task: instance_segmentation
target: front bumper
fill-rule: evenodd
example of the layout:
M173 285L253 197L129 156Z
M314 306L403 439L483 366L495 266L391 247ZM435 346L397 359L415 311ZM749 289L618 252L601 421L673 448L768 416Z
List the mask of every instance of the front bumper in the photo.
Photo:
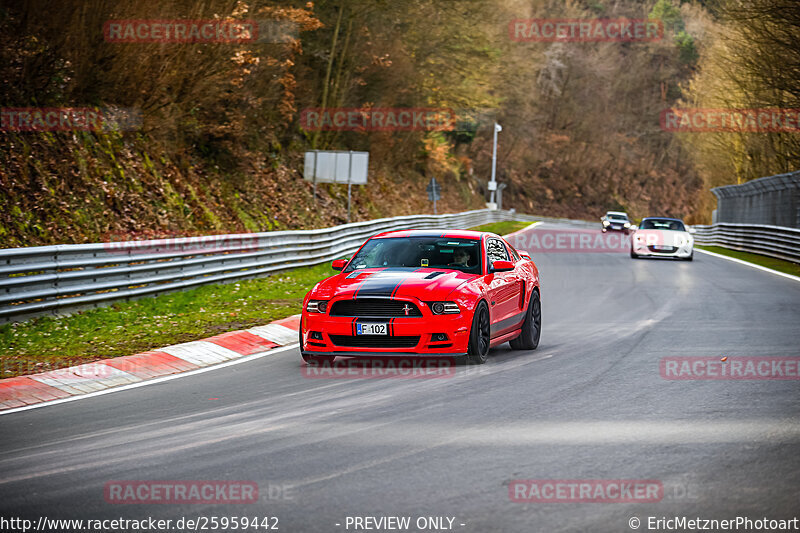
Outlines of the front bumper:
M363 352L349 351L321 352L305 350L301 350L301 355L326 356L349 357L385 357L402 358L406 357L413 358L432 357L430 358L453 357L460 357L468 355L467 352L459 353L452 353L448 352L440 353L427 353L405 352Z
M656 257L687 258L691 256L693 252L693 246L671 247L671 250L657 250L652 248L654 247L644 245L638 246L634 244L633 249L634 253L640 256Z
M617 231L627 233L625 234L629 233L630 229L625 227L621 225L613 225L613 224L609 226L603 226L602 229L603 232L612 231Z
M414 299L403 299L418 306L424 316L418 317L368 317L332 316L328 314L312 313L303 310L300 329L303 348L302 353L308 355L345 356L353 357L364 356L458 356L466 354L468 350L469 331L471 326L471 314L467 309L458 314L434 315L424 302ZM389 335L356 335L357 323L383 323L388 324ZM335 302L331 301L328 306L329 313Z

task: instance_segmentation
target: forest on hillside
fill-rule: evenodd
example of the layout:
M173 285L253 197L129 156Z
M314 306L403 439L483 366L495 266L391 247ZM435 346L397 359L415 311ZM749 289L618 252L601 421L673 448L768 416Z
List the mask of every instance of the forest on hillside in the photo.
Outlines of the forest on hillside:
M482 208L487 199L494 122L500 123L497 180L506 184L502 205L525 213L594 219L609 209L624 209L637 217L658 214L682 217L693 223L709 223L714 200L708 188L800 169L800 135L795 131L679 132L666 130L659 119L667 108L800 109L800 4L794 0L350 0L328 1L158 0L0 0L0 101L5 125L0 130L0 247L137 238L321 227L346 221L348 192L342 184L314 187L303 179L303 153L309 149L369 151L369 185L353 187L353 220L432 211L424 188L432 176L443 186L439 212ZM257 21L262 39L224 42L115 41L109 22L134 20ZM512 21L622 19L659 21L659 39L587 41L515 39ZM430 129L316 129L301 120L304 110L347 109L445 109L454 113L453 127ZM8 126L11 109L133 110L137 118L129 127L26 132Z

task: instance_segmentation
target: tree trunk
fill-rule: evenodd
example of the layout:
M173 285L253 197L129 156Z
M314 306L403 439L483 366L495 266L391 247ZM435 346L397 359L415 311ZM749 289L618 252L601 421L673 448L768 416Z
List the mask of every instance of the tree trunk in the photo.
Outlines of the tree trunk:
M343 3L340 7L336 24L334 29L330 53L323 86L323 92L321 106L321 115L323 114L327 105L327 101L333 62L335 54L337 39L340 28L344 6ZM312 149L317 149L317 142L319 138L320 130L316 130L312 140Z

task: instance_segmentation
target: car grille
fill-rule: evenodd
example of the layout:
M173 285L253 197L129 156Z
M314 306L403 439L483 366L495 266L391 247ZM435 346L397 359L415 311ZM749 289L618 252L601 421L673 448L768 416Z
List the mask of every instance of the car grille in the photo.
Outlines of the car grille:
M344 347L379 348L412 348L416 346L420 340L420 336L399 336L377 335L359 335L355 336L349 335L329 335L334 345Z
M396 300L369 298L361 298L353 300L341 300L334 303L330 312L330 316L363 317L403 317L407 316L412 317L421 317L422 314L417 306L410 302ZM405 305L410 309L407 315L404 310Z
M679 249L676 247L663 247L662 249L658 249L653 246L648 246L648 250L655 253L674 253Z

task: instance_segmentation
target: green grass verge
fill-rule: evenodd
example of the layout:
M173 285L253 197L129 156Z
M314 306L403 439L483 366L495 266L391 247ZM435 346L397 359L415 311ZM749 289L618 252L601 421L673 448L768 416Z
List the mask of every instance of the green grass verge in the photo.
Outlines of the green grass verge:
M742 260L785 273L797 276L800 276L800 264L775 258L752 253L733 250L717 246L707 246L695 245L697 249L701 249Z
M335 274L328 263L317 266L297 269L263 278L234 283L203 286L188 291L171 293L81 312L65 317L41 317L23 323L0 326L0 376L4 378L34 373L108 358L135 354L172 344L196 340L230 331L248 328L299 313L304 296L319 280Z
M533 223L534 222L512 221L502 221L500 222L491 223L469 228L472 230L490 232L500 235L506 235L522 229Z

